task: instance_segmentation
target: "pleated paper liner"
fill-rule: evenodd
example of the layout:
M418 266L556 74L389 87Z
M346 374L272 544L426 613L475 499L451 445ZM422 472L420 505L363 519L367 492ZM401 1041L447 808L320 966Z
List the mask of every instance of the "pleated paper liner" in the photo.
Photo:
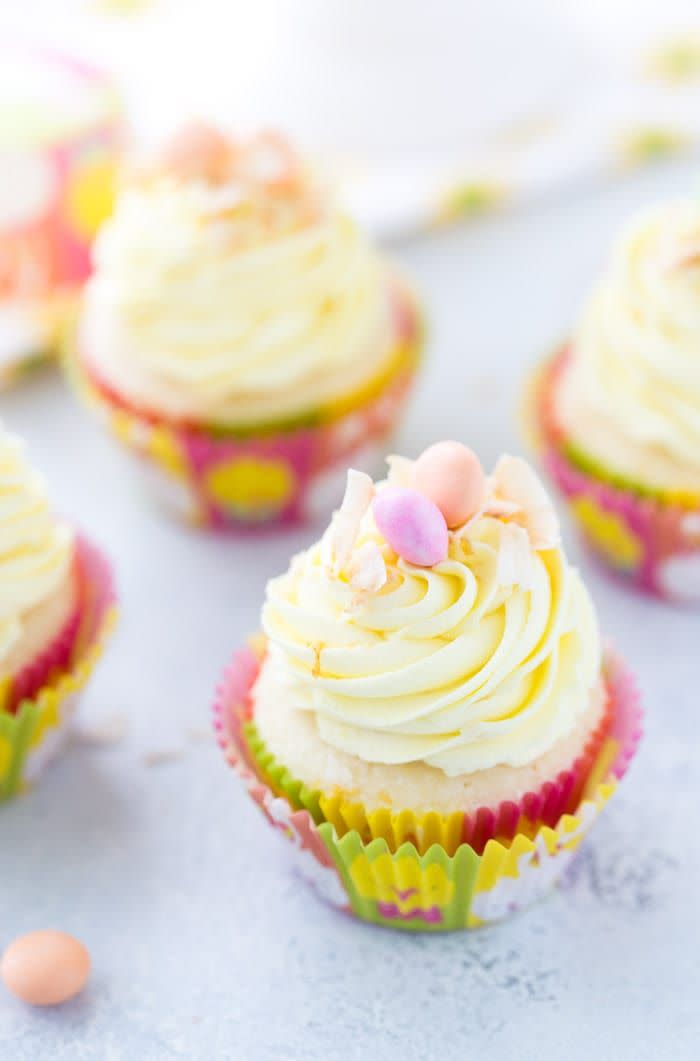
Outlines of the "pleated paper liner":
M33 660L18 672L0 681L0 712L14 714L22 701L36 695L40 689L68 667L80 626L82 608L79 599L74 609L53 641Z
M110 566L102 554L82 536L77 539L76 560L79 583L79 621L71 639L70 651L62 666L52 670L49 679L30 697L22 699L12 711L0 708L0 802L18 794L32 781L61 747L75 708L77 696L92 672L116 618L116 600Z
M401 842L401 823L389 823L383 836L378 818L373 825L377 835L370 839L342 819L340 833L333 820L324 820L322 803L287 776L279 776L280 791L267 781L256 764L255 753L245 734L251 713L250 692L260 667L260 645L235 654L219 689L214 709L216 734L228 760L270 822L290 839L299 869L325 899L363 919L396 928L431 931L471 927L499 919L543 896L558 878L627 769L641 735L641 713L634 681L620 660L610 652L606 657L605 674L610 706L609 727L586 778L577 806L554 822L506 837L490 838L478 849L458 837L464 825L464 815L458 822L438 816L425 816L419 828L415 820L405 829L410 838ZM364 813L361 824L373 817Z
M489 839L511 840L519 833L532 837L542 825L554 826L564 813L570 813L578 807L587 781L594 768L610 729L611 707L609 701L603 718L589 738L582 752L569 769L560 771L556 778L516 800L503 801L496 808L482 807L469 814L458 812L448 815L432 812L419 815L412 811L383 808L368 811L363 804L343 793L327 794L309 788L291 776L285 766L277 761L262 740L252 719L244 724L243 731L249 760L258 774L276 794L284 797L294 809L306 809L318 825L327 820L332 823L339 837L354 829L365 843L379 837L384 838L393 852L406 842L410 842L422 853L435 843L439 844L451 855L462 844L468 844L480 855Z
M546 472L562 493L589 547L607 567L647 592L676 602L700 603L700 497L677 492L652 490L610 472L568 440L557 422L553 402L555 383L568 364L569 352L566 347L536 373L531 383L526 408L526 431L539 453Z
M94 408L115 437L140 459L140 468L149 472L150 485L170 509L192 524L218 531L244 531L263 526L294 525L330 512L341 499L348 464L369 470L378 467L409 396L419 362L423 339L423 326L417 302L409 288L392 280L391 288L395 322L395 348L388 367L368 385L294 421L263 424L253 427L210 430L200 425L172 422L126 402L105 384L89 364L89 350L68 358L69 373L86 402Z

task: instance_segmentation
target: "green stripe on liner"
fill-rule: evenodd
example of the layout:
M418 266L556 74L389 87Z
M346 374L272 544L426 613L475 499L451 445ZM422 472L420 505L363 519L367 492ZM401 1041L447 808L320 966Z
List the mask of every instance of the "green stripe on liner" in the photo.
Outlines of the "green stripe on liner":
M294 778L287 768L279 762L269 750L260 736L254 721L249 721L242 727L249 752L262 779L277 793L283 793L294 810L307 809L316 824L320 825L325 819L320 807L321 791L308 788L303 782Z
M346 410L341 399L341 413L334 412L335 403L331 402L289 417L273 419L250 425L227 424L198 426L195 433L209 438L239 442L331 424L363 408L382 394L387 386L393 384L404 375L414 372L421 362L427 334L425 318L416 298L412 294L411 304L415 317L415 330L408 339L403 341L401 355L384 379L380 375L375 382L368 385L369 397L359 397L357 404L351 403ZM68 380L76 392L91 403L110 404L93 384L80 365L75 341L66 343L61 361ZM133 418L142 419L141 414L125 406L124 413ZM358 392L361 396L364 388L359 388Z
M409 931L438 931L467 928L469 914L480 858L468 844L461 844L451 857L440 844L435 844L421 856L413 843L406 841L394 853L382 836L365 843L355 828L339 836L332 822L325 820L320 807L321 792L310 789L292 776L288 769L279 763L261 738L253 720L243 726L248 752L260 777L275 793L283 795L294 810L307 809L318 828L319 834L341 878L355 914L367 921ZM401 863L400 876L405 873L405 859L414 862L422 880L428 868L436 864L440 867L442 879L452 884L452 897L446 905L438 895L434 905L440 912L440 919L433 922L427 920L423 908L419 917L385 916L381 902L376 896L363 895L353 880L352 869L357 859L367 860L370 864L383 856L390 858L392 869ZM429 894L420 897L429 908L432 904Z
M351 831L339 839L331 823L327 822L319 826L319 832L342 880L354 913L364 920L407 931L434 932L467 928L469 915L480 858L467 844L461 845L452 857L441 846L436 843L421 857L413 844L406 842L392 854L384 838L378 838L365 845L356 831ZM406 916L410 911L410 897L403 907L403 916L387 916L378 897L364 896L353 881L352 868L359 858L370 865L382 857L389 857L392 867L404 864L407 859L416 864L416 868L422 879L432 865L439 866L442 878L452 884L452 899L445 905L437 895L434 906L440 910L440 919L432 922L425 917L425 906L431 907L430 896L422 895L422 915L414 917ZM398 871L403 876L405 867ZM396 905L389 900L388 906Z
M582 473L599 480L616 489L633 494L644 499L652 500L666 504L675 505L691 509L700 506L700 495L694 498L684 491L675 492L647 486L630 479L623 474L609 470L599 461L582 450L579 445L567 439L562 441L558 447L569 463Z
M9 744L10 756L6 769L0 779L0 800L8 799L21 791L23 770L29 750L30 743L39 717L39 708L33 701L25 700L20 704L16 713L11 715L5 712L0 713L0 737Z

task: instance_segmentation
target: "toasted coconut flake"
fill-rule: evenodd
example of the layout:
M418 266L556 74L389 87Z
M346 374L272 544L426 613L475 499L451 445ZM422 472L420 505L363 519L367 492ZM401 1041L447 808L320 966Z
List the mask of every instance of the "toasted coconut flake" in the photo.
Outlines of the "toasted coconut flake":
M363 594L377 593L386 584L387 576L386 564L379 545L373 541L367 541L353 553L349 568L349 580L353 589Z
M521 526L515 523L503 523L497 565L497 576L499 584L506 586L512 586L517 585L527 590L534 586L534 560L531 543L527 531Z
M362 520L369 508L375 495L375 487L371 478L364 473L352 469L348 471L346 490L340 509L334 514L331 524L323 538L322 547L322 561L335 577L339 575L347 568L357 538Z
M387 480L390 485L408 488L414 487L414 476L413 471L415 462L402 456L396 455L390 455L386 458L389 469Z
M495 489L494 500L495 504L515 504L518 511L513 513L514 520L528 532L532 545L536 549L552 548L558 544L560 537L558 518L544 487L531 467L523 459L505 455L498 462L491 478Z

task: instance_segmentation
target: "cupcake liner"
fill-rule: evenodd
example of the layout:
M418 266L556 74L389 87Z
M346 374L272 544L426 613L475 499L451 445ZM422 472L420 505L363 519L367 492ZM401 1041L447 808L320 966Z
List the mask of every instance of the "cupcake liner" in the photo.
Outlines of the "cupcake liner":
M71 640L71 650L64 666L30 698L23 699L12 713L0 709L0 801L16 795L35 779L46 764L57 752L64 741L76 705L77 695L89 677L101 653L105 641L116 619L116 600L110 566L104 557L85 538L79 537L76 544L76 560L79 582L80 609L78 626Z
M68 667L80 626L81 606L78 602L74 609L55 638L36 658L15 674L10 676L0 684L0 711L13 715L22 700L34 697L43 686L50 683L52 678Z
M52 52L13 47L12 58L22 57L32 67L47 71L47 76L71 77L84 96L91 93L95 101L90 118L29 144L8 145L7 155L0 148L0 165L7 167L18 192L10 205L5 203L0 231L0 388L9 385L47 358L56 354L66 327L77 308L78 292L91 270L91 244L99 225L110 210L115 170L122 135L117 95L108 76L91 66ZM0 46L0 63L8 46Z
M611 651L606 654L605 675L610 707L610 726L581 788L579 804L553 822L507 837L490 837L480 850L436 828L435 817L424 824L426 831L419 839L414 819L412 836L401 843L397 827L370 838L343 821L341 833L333 821L323 820L323 808L302 793L302 786L286 777L281 792L274 788L275 772L270 780L263 776L245 734L251 715L250 693L260 667L261 652L248 648L236 653L220 685L214 707L214 724L223 752L271 823L292 842L298 869L324 899L366 921L408 930L435 931L474 927L500 919L542 897L558 879L629 765L641 735L641 715L635 683L621 661ZM295 806L285 792L294 792L294 801L308 799L310 806ZM517 812L519 822L525 809L524 802Z
M448 815L435 812L419 814L409 810L394 811L389 808L369 810L361 803L342 793L330 795L311 789L293 777L284 765L279 763L265 745L252 719L244 723L243 731L249 763L275 793L284 797L293 809L306 809L317 824L329 821L339 837L354 829L366 844L373 839L384 838L393 852L406 842L413 843L421 855L436 843L452 855L461 844L468 844L480 855L489 840L511 841L519 832L532 837L543 824L554 827L563 814L573 812L579 805L582 793L599 757L610 730L611 706L609 702L605 713L580 755L569 768L517 800L502 801L497 807L482 807L469 814L457 812Z
M607 567L651 594L680 603L700 603L700 499L683 495L654 493L637 484L624 481L578 452L563 435L555 420L551 400L554 383L566 364L568 352L563 350L537 375L533 383L529 416L531 429L545 470L562 493L589 547Z
M301 523L331 509L341 496L348 463L369 470L382 459L390 436L407 401L417 366L422 339L422 328L418 308L410 292L396 286L395 309L397 340L389 370L370 387L314 412L296 425L269 425L240 432L210 431L191 425L168 422L147 411L129 406L99 380L80 355L69 362L69 371L82 394L117 438L140 459L139 466L148 473L149 484L168 508L195 525L221 532Z

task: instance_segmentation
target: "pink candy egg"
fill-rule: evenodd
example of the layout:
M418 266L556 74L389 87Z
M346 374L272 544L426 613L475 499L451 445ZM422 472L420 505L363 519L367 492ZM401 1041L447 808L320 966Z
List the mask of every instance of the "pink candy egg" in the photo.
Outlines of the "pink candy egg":
M448 552L448 529L442 513L432 500L415 490L397 487L386 487L379 492L373 503L373 515L378 528L390 546L400 557L413 564L424 567L432 566L446 559Z
M485 486L484 474L479 461L473 451L460 443L452 441L444 441L430 446L416 461L414 467L414 481L418 490L436 504L450 529L461 526L479 510L483 501Z
M47 930L33 932L18 938L7 947L0 963L0 974L8 990L21 1000L31 1005L40 1006L56 1005L65 1002L79 993L84 987L89 976L91 964L89 954L83 944L68 934L58 931Z

